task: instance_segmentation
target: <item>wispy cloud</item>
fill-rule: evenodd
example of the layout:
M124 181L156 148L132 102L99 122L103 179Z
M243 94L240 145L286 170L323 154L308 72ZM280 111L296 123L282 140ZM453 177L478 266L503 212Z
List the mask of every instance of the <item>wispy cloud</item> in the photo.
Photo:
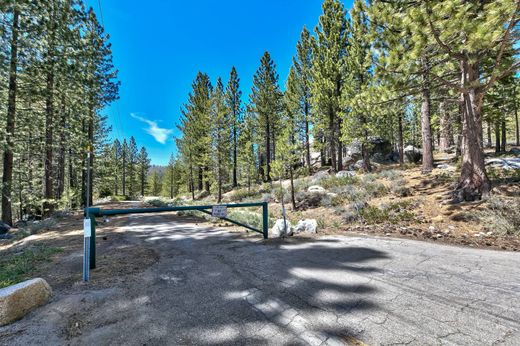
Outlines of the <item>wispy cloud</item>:
M158 126L156 121L152 121L134 113L130 113L131 117L147 124L149 126L146 128L144 128L145 131L152 136L153 136L156 141L162 144L165 144L167 140L169 135L173 133L173 129L162 128Z

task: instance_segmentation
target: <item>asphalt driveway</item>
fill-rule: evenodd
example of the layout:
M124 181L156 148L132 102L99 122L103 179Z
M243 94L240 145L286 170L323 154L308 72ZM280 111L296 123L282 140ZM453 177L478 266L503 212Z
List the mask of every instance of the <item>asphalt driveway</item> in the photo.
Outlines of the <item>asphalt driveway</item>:
M12 345L45 344L128 345L209 345L222 344L321 345L354 344L385 345L397 344L420 345L465 345L520 345L520 254L446 246L400 239L330 236L313 239L263 240L259 237L208 227L193 220L179 219L167 214L129 216L117 230L127 242L98 247L99 257L124 250L125 246L138 245L154 251L158 257L146 268L127 275L123 273L113 284L102 286L78 284L56 293L51 303L10 326L0 328L0 343ZM81 271L81 252L73 260L79 265L72 270ZM140 253L130 252L129 262L139 260ZM120 262L112 263L114 267L126 265L123 257ZM98 274L95 270L92 274L94 284Z

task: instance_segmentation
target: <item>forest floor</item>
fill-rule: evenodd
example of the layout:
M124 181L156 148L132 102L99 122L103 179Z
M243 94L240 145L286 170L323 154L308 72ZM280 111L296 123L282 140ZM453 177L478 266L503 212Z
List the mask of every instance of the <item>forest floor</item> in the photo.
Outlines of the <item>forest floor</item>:
M297 234L301 237L316 237L324 234L335 235L361 234L405 238L479 248L489 248L520 252L520 169L505 169L488 166L488 173L493 185L493 190L490 198L482 201L451 204L451 194L455 187L459 174L453 155L435 154L435 169L429 174L423 175L419 165L377 165L374 173L367 174L357 173L356 177L341 179L330 177L305 177L294 180L297 209L293 211L289 190L290 182L286 180L282 181L287 216L293 226L301 219L316 219L318 224L318 234ZM245 189L231 191L225 194L224 202L237 202L262 199L269 200L270 216L272 220L282 218L281 195L280 182L275 182L270 186L254 187L250 193ZM324 187L328 195L310 205L306 201L309 197L307 187L316 185ZM488 150L486 159L516 157L506 154L496 155ZM205 198L204 203L217 203L213 196ZM248 221L246 216L242 221Z

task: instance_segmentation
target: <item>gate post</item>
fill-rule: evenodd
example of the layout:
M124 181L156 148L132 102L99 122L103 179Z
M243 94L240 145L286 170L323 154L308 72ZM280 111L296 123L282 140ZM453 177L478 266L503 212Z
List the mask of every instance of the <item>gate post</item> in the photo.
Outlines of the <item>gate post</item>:
M269 225L268 220L268 204L267 202L263 202L262 207L262 225L263 237L264 239L268 239L268 229Z

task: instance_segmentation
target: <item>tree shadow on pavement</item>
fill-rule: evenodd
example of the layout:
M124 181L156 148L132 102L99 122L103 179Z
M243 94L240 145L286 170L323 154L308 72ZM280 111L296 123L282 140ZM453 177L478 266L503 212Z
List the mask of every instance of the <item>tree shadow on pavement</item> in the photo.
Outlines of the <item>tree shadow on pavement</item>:
M358 326L350 326L344 317L362 310L367 311L379 309L369 298L378 291L370 284L373 274L381 270L379 264L390 258L388 254L368 247L350 246L336 239L313 239L263 240L240 233L209 227L196 218L177 217L172 214L152 214L122 218L113 225L101 225L98 229L98 269L91 271L92 279L88 284L78 283L58 288L55 299L42 313L47 319L43 322L37 310L18 325L29 333L38 318L38 330L44 330L42 323L48 323L51 331L54 325L71 343L192 344L319 344L332 339L345 340L359 334ZM73 304L66 305L70 311L51 312L60 309L60 302L82 292L87 296L97 291L108 292L100 299L87 299L77 307ZM63 269L79 280L81 272L81 253L79 248L68 260L69 265ZM64 332L72 319L77 322L80 333ZM17 335L19 343L29 340ZM69 235L60 240L66 242Z

